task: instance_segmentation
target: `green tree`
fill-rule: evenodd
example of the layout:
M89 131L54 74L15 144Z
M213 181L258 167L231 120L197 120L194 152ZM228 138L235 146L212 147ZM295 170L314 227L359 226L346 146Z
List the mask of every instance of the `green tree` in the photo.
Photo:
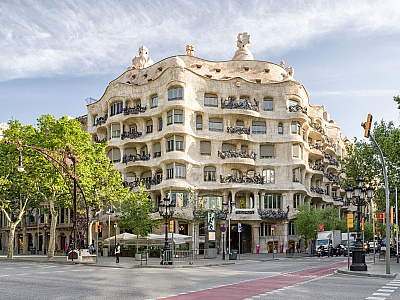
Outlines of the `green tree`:
M129 230L139 238L139 236L145 237L151 232L153 227L158 228L158 221L152 219L151 214L154 210L153 206L153 202L150 197L149 192L145 190L142 184L138 187L138 191L133 193L126 189L126 195L125 200L121 207L121 214L119 217L119 224L122 229ZM137 244L137 253L138 251L138 242Z
M321 219L321 214L312 205L308 204L299 205L296 209L297 211L296 218L294 221L294 226L297 234L303 238L309 240L315 240L317 235L318 225L322 224Z

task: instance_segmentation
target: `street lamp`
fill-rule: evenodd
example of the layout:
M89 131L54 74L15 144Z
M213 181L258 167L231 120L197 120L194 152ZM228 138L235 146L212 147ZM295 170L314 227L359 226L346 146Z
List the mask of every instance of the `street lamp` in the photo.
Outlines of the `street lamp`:
M365 199L365 195L369 201L373 196L374 189L371 184L369 186L366 190L363 186L363 180L360 175L356 181L356 185L353 189L351 186L345 189L347 198L351 203L357 207L357 234L356 241L353 252L352 263L350 267L350 271L367 271L367 266L365 263L365 252L364 248L362 244L360 227L361 225L361 207L369 203Z
M168 244L168 218L172 217L173 216L176 204L175 201L170 201L169 195L160 202L159 207L159 213L161 217L165 218L165 245L163 249L162 259L160 263L161 265L166 264L172 264L172 262L169 258L167 262L166 256L166 253L169 253L170 249L169 245Z
M46 249L47 237L46 235L47 225L46 223L43 227L44 231L43 241L44 247L43 245L44 249L44 255L46 255Z
M116 238L117 240L116 234L117 236L116 232L117 233L116 231L118 226L117 223L114 223L114 236L115 242L115 246L114 250L115 248L115 252L116 254L117 248L116 250L117 246L116 243L117 245ZM116 262L118 262L117 254L114 255L116 255Z
M228 218L228 255L230 255L231 245L230 246L231 236L231 219L232 207L236 205L235 200L231 199L233 200L229 202L224 201L222 204L223 210L227 214ZM223 254L223 258L224 260L224 256L225 248Z

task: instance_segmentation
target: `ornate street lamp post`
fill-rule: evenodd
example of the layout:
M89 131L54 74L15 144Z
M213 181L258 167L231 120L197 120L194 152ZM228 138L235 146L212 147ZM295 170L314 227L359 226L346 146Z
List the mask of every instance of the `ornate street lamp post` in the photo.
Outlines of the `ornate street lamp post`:
M47 242L47 237L46 232L47 228L47 224L46 223L43 227L44 231L43 239L43 243L44 255L46 255L46 250L47 246L46 248Z
M373 196L374 189L371 184L369 186L366 190L363 186L363 180L360 175L356 181L356 186L353 188L349 186L349 187L345 189L347 198L351 203L357 207L357 234L356 241L353 252L352 263L350 267L350 271L367 271L367 266L365 263L365 251L362 243L361 234L361 207L369 203L365 198L365 194L367 191L367 197L369 201Z
M170 248L168 242L168 218L170 218L173 216L176 205L175 201L170 201L170 199L167 195L159 205L159 213L161 217L165 218L165 245L163 249L162 258L161 262L160 263L161 265L165 264L169 264L172 265L172 260L168 259L167 259L166 255L170 252Z
M114 252L116 253L117 249L117 240L116 242L117 238L116 236L117 234L117 227L118 227L117 223L114 223L114 233L115 245ZM117 253L116 255L115 253L116 258L116 262L118 262Z
M20 231L23 229L19 226L16 227L17 235L17 248L18 246L17 251L17 253L20 254L20 240L19 242L20 236Z

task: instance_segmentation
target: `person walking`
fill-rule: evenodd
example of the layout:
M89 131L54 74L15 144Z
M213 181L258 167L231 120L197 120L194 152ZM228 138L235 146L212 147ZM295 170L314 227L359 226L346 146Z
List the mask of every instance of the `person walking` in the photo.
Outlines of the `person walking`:
M120 247L119 243L117 243L115 251L116 259L116 263L119 263L120 251Z
M300 246L298 242L296 245L296 252L299 253L300 253Z

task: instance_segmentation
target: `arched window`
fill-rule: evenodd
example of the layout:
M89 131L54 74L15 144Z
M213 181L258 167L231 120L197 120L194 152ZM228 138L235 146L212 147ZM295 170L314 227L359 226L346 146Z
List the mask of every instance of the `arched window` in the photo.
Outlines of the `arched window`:
M181 87L173 87L168 90L168 100L170 101L175 100L179 100L183 99L183 91Z
M269 98L264 98L264 111L273 111L273 99Z
M300 135L301 133L301 127L299 122L297 121L292 121L291 124L291 132L292 134L296 134Z
M237 120L236 123L236 129L243 129L244 127L244 122L240 120Z
M252 124L252 133L255 134L265 134L266 132L266 125L265 121L253 121Z
M158 95L155 95L151 96L151 108L159 107L158 106Z
M196 116L196 130L202 130L202 115L198 114Z
M121 158L120 152L119 148L115 148L111 149L108 153L108 156L111 162L116 163L120 162Z
M204 106L218 107L218 100L217 95L213 94L205 94L204 97Z
M216 168L212 166L208 166L204 168L204 181L216 181Z

